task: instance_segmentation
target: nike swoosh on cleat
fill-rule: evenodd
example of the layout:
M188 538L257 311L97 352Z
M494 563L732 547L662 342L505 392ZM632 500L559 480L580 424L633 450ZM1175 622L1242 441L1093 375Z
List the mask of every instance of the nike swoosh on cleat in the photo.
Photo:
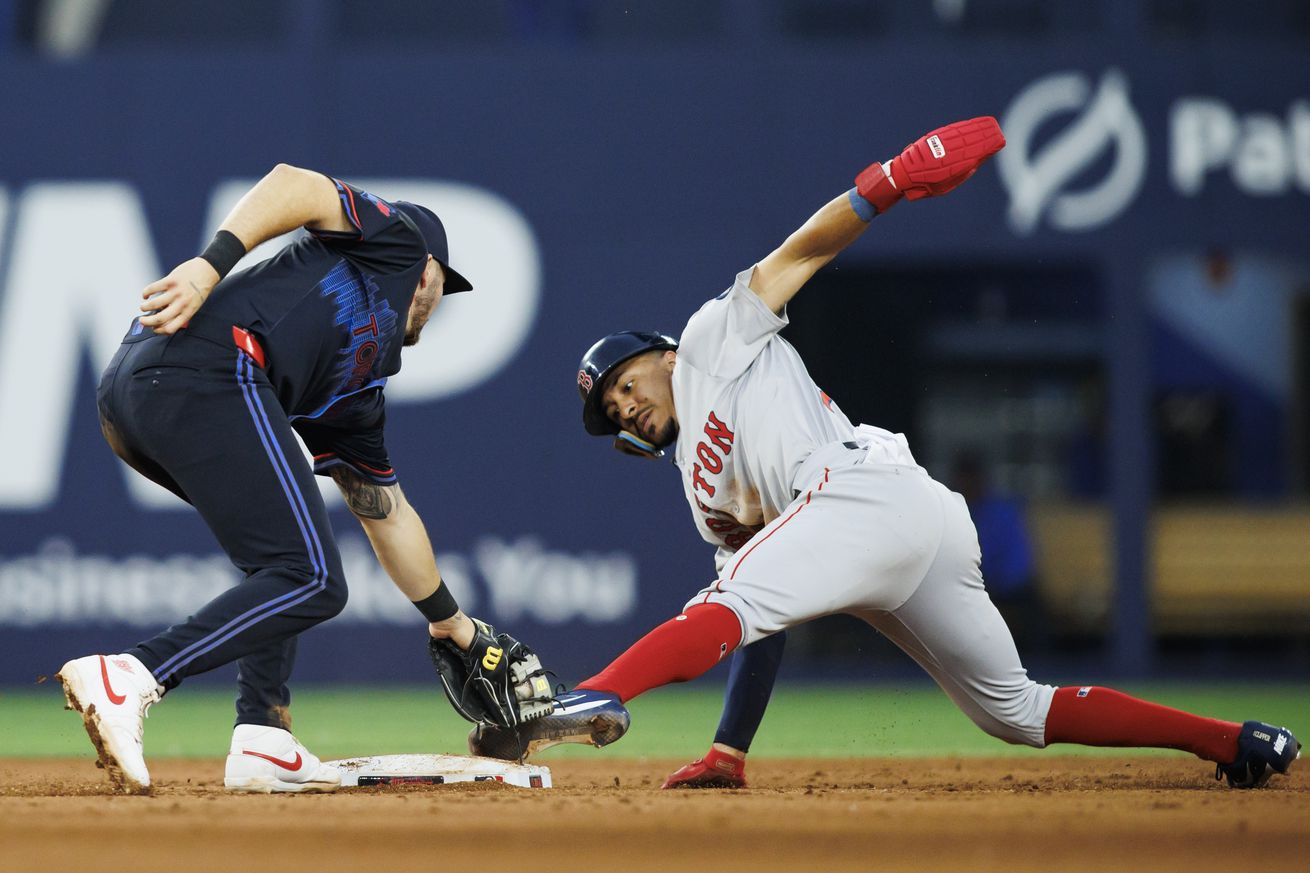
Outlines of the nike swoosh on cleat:
M112 704L117 705L124 703L126 699L126 695L120 695L115 693L110 683L107 672L107 663L105 658L102 654L99 658L103 684L109 700Z
M270 762L289 771L298 771L301 767L303 762L302 757L297 751L294 761L285 761L272 756L249 750L243 750L243 754L260 758Z

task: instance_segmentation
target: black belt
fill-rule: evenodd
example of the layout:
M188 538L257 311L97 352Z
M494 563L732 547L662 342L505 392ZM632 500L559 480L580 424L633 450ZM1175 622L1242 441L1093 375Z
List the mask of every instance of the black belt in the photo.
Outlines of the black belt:
M188 335L207 340L225 346L232 345L248 354L256 365L263 369L266 365L266 358L263 348L253 333L246 329L217 319L193 318L183 330Z

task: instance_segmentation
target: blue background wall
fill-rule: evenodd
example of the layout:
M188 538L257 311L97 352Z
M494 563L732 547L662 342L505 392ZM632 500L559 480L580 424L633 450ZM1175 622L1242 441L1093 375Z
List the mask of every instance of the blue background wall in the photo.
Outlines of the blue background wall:
M1115 415L1115 472L1111 479L1121 576L1131 582L1119 626L1122 661L1146 645L1140 606L1149 470L1146 265L1161 256L1221 244L1290 259L1305 258L1310 212L1310 119L1298 134L1287 120L1293 104L1310 105L1310 67L1297 44L1193 43L1174 51L1112 21L1096 37L1023 43L898 39L810 43L746 34L711 45L664 47L526 42L506 47L432 49L420 41L359 45L303 23L290 43L271 47L119 49L60 63L12 51L0 57L0 113L5 129L0 176L9 204L0 277L7 274L22 194L41 181L121 181L139 195L162 270L192 255L205 234L210 193L226 180L257 177L279 160L354 178L416 178L467 184L507 200L527 222L541 259L540 304L528 336L506 366L470 390L437 402L396 404L389 426L395 466L472 611L531 641L566 679L586 675L713 578L712 553L695 537L673 469L623 458L581 431L573 378L580 353L598 336L627 326L653 326L677 333L691 311L773 247L872 160L889 157L914 136L948 119L1009 112L1023 90L1047 77L1075 73L1091 95L1117 69L1146 140L1145 176L1122 208L1095 228L1065 232L1044 218L1028 233L1008 220L1010 193L993 164L948 200L901 206L829 269L928 263L1088 264L1100 277L1109 302L1104 331ZM0 682L25 682L76 654L120 648L151 632L188 598L160 605L173 555L210 561L216 548L196 516L135 505L96 427L92 394L96 357L89 352L76 391L58 498L51 506L0 506ZM1286 133L1289 183L1281 194L1251 194L1219 167L1191 197L1170 182L1171 115L1182 98L1222 100L1237 117L1266 114ZM417 621L364 556L353 584L369 607L307 634L297 674L301 679L410 679L426 676ZM1073 164L1061 191L1092 190L1103 184L1121 149L1091 119L1087 161ZM498 571L538 596L541 607L518 611L507 593L499 610L484 568L510 547L522 564ZM1028 170L1085 114L1087 101L1034 128ZM72 211L59 245L70 260L100 231ZM126 572L136 587L126 621L113 615L111 574ZM52 312L47 322L21 326L38 333L72 330L78 313ZM216 560L178 573L200 587L223 574ZM634 567L635 599L629 604L604 585ZM3 295L41 295L42 287L2 281ZM41 601L52 575L61 578L62 606ZM357 538L353 520L338 511L337 530ZM461 268L479 285L476 263Z

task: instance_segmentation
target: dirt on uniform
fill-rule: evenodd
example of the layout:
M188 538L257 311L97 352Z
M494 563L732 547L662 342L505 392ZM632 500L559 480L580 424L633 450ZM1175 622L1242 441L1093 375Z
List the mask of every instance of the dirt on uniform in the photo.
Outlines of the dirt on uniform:
M152 760L156 786L149 797L115 796L91 760L0 760L0 869L7 871L122 871L190 873L268 869L334 871L427 870L710 871L915 870L1097 871L1310 870L1310 767L1259 791L1235 791L1215 781L1205 764L1177 757L1092 758L1047 756L1027 758L752 760L749 789L740 791L660 791L661 779L684 761L619 759L599 755L593 759L540 760L551 768L556 788L523 789L492 783L343 790L333 795L277 796L230 795L222 789L222 760Z

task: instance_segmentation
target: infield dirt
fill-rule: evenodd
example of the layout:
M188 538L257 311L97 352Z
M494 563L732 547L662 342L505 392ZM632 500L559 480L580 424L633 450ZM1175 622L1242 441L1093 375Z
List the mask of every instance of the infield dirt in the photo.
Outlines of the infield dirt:
M115 796L91 760L0 759L0 868L6 871L118 871L184 873L254 870L473 870L653 871L966 870L1054 871L1163 870L1310 870L1310 767L1261 791L1235 791L1215 781L1205 764L1181 757L754 760L750 767L751 788L740 791L660 791L663 776L683 762L618 758L539 760L552 768L555 789L520 789L492 783L352 790L321 796L234 796L223 792L221 760L151 761L156 786L150 797Z

